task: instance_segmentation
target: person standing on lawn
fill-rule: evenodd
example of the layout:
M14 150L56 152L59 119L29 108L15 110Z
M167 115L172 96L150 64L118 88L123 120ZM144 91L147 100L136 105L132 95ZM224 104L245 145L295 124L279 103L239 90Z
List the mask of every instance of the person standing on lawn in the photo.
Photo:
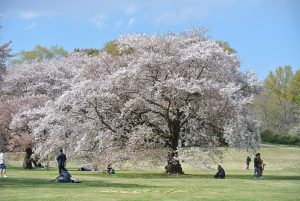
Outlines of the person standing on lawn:
M6 172L6 167L4 157L4 155L1 151L0 156L0 165L1 173L1 177L7 177Z
M65 154L64 154L62 149L60 149L60 153L56 158L58 166L59 174L60 176L62 172L62 170L64 170L66 165L66 161L67 159Z

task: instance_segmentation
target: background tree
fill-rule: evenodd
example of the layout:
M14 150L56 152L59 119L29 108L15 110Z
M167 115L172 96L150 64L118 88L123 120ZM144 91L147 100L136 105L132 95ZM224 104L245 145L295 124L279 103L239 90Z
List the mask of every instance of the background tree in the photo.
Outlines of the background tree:
M9 46L11 43L12 42L9 42L5 43L1 45L0 46L0 81L2 81L3 76L6 71L6 63L8 58L12 56L11 53L10 55L11 49L10 50Z
M292 84L292 91L291 89L292 97L292 101L298 104L300 104L300 70L297 70L294 75L293 77Z
M0 47L0 152L2 149L2 151L6 150L5 147L7 143L8 136L7 127L7 119L3 116L6 116L7 110L6 112L7 106L5 102L6 98L3 93L3 78L6 72L6 65L8 58L12 56L11 53L10 55L11 50L9 46L12 43L10 42L6 42L8 43L1 44ZM1 25L0 27L1 29Z
M111 56L116 56L120 55L120 52L117 46L117 40L113 40L108 42L104 45L103 51L107 53L113 55Z
M52 59L59 59L68 55L68 52L61 47L57 46L52 46L49 48L44 47L40 45L37 45L33 50L25 51L25 50L20 52L16 54L16 58L13 60L12 61L13 64L17 63L26 62L40 61Z
M133 48L129 47L126 49L121 50L119 46L118 48L118 42L117 40L113 40L108 42L104 45L104 47L102 51L113 56L119 56L123 54L131 54L133 52Z
M217 41L216 41L220 46L221 47L227 52L230 54L236 54L237 52L234 48L233 49L227 41L223 41L219 40Z
M293 74L291 66L285 66L283 67L279 66L275 72L270 72L268 76L264 82L264 89L262 94L256 97L255 104L257 108L257 112L260 118L262 131L268 129L273 130L273 132L281 134L287 134L289 130L299 124L299 107L298 98L300 93L298 89L299 81L298 82L299 73Z

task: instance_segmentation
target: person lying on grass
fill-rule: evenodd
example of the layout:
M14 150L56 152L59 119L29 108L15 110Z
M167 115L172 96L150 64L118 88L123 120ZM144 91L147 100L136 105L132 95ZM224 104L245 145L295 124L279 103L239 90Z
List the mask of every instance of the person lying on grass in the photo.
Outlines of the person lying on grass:
M82 171L91 171L93 170L89 168L87 163L85 162L82 164L81 164L80 168L77 170Z

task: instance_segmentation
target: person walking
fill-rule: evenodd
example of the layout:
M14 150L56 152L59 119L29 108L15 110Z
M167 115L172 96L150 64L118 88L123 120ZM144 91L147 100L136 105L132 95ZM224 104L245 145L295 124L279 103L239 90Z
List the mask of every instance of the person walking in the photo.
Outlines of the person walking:
M67 158L65 154L64 154L62 149L60 149L60 153L56 158L58 166L59 174L60 176L62 172L63 169L64 171L66 164L66 162Z
M7 177L6 172L6 167L5 162L4 155L1 151L0 156L0 165L1 173L1 177Z
M248 155L246 161L246 168L244 169L249 170L249 166L251 161L251 159Z

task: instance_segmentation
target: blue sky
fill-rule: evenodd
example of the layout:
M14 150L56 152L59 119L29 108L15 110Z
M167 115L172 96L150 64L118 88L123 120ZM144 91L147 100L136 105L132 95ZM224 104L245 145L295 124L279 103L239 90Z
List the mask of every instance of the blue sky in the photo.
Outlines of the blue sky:
M31 50L38 44L48 47L55 45L59 45L70 51L76 48L101 48L105 42L117 38L122 34L141 32L149 34L162 33L170 31L182 31L196 27L204 27L209 30L208 34L212 39L228 41L238 52L239 57L242 63L241 70L250 70L255 72L259 79L264 79L270 71L284 65L292 65L294 71L300 68L300 1L296 0L178 0L112 0L108 1L94 0L0 0L0 23L3 29L0 29L1 43L8 40L12 40L12 48L15 53L21 50Z

